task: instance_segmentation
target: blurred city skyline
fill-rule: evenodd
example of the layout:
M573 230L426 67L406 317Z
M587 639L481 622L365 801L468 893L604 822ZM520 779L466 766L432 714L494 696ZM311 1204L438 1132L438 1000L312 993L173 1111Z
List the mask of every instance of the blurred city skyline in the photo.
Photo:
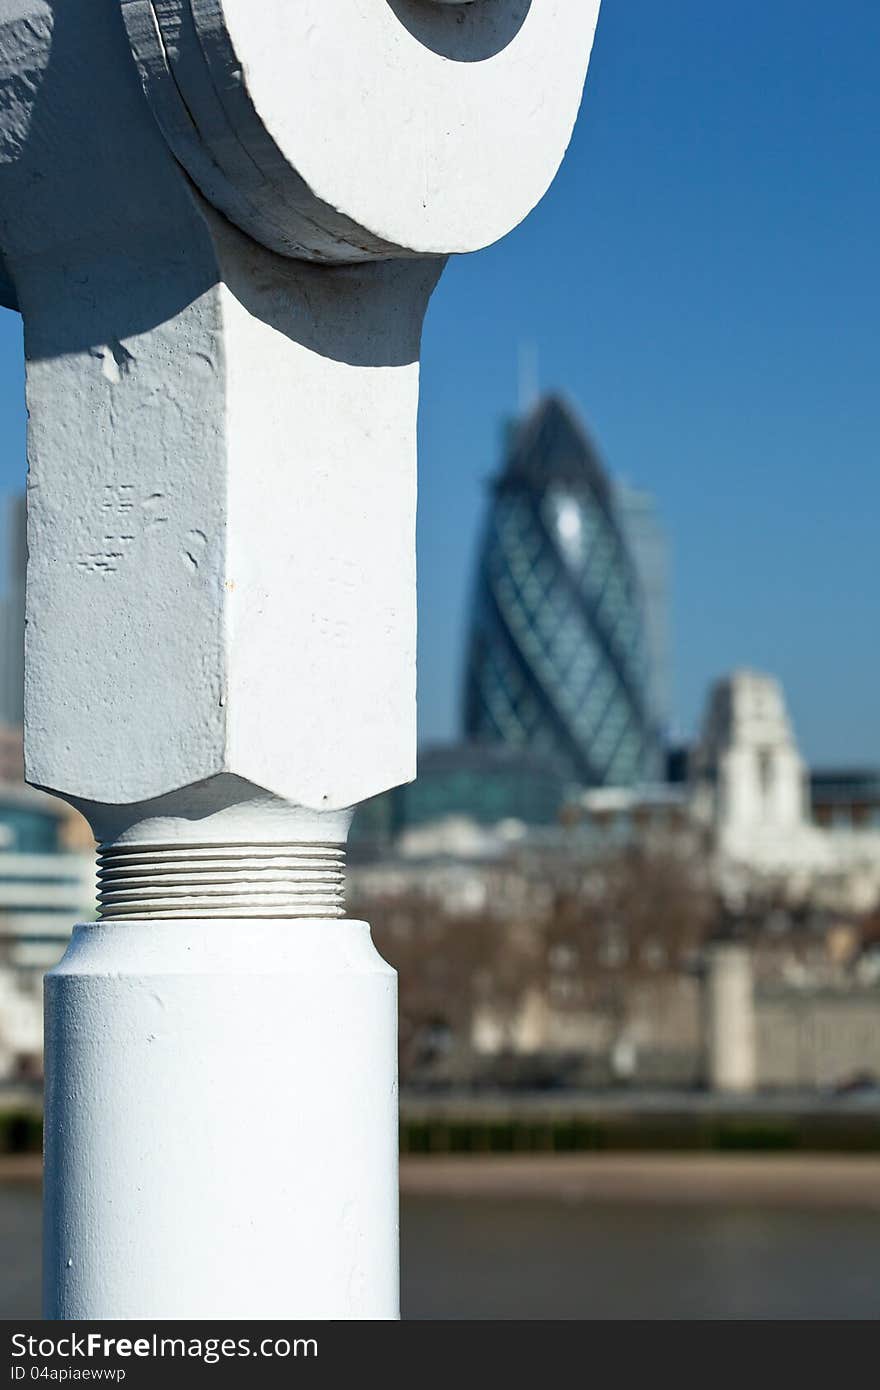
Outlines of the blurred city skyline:
M874 621L873 543L880 488L873 458L880 427L874 368L880 194L869 132L880 128L880 100L873 57L880 39L880 11L865 0L850 0L833 10L813 0L708 7L697 0L604 0L584 109L557 183L536 213L502 245L450 265L433 300L425 330L420 427L420 730L425 743L458 733L466 616L487 479L499 465L501 423L518 408L518 358L535 354L537 386L567 394L583 415L611 473L653 493L672 545L673 710L680 733L692 736L711 679L743 664L773 673L786 687L801 747L812 764L879 762L880 655L867 639ZM13 492L23 487L25 420L20 320L0 314L0 490Z

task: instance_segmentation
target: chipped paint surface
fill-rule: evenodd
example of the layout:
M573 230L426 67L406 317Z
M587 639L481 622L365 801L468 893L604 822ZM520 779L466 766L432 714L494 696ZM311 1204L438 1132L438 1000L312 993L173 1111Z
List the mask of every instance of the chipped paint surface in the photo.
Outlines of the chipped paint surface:
M543 196L558 169L576 119L599 9L599 0L478 0L471 4L412 0L296 0L187 0L122 0L122 12L147 98L175 153L208 198L251 236L278 252L327 263L474 251L509 233ZM393 151L393 180L380 177L386 151Z
M87 815L99 842L101 921L78 928L66 957L47 977L45 1305L49 1318L397 1318L396 979L371 946L368 926L344 920L344 845L354 804L415 774L415 501L419 347L424 312L449 252L472 249L506 232L543 193L565 149L579 100L599 0L370 0L0 0L0 296L24 314L29 426L25 764L30 781L64 795ZM245 1109L269 1116L278 1162L255 1188Z
M398 1315L396 1095L386 1081L396 1073L396 979L371 945L369 928L361 922L174 922L80 926L64 963L48 978L47 1170L58 1178L46 1186L46 1315L51 1318L390 1319ZM249 1113L266 1117L271 1157L254 1183L254 1130L241 1119ZM76 1076L61 1062L76 1029ZM82 1165L70 1161L70 1152L89 1157Z

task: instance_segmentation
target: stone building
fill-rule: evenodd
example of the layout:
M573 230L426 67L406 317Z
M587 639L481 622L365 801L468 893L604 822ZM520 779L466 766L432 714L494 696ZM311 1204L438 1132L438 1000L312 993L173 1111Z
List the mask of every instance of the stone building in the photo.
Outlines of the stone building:
M775 894L788 901L808 901L844 912L865 913L880 902L880 779L874 774L810 774L799 750L781 686L773 677L742 669L717 682L710 693L701 734L690 758L691 814L709 831L719 884L724 896L733 903L753 895Z
M82 848L68 848L72 823L77 831L82 820L57 799L23 785L0 785L0 1080L37 1079L42 1073L43 1029L43 974L63 956L74 920L90 920L95 914L94 854Z

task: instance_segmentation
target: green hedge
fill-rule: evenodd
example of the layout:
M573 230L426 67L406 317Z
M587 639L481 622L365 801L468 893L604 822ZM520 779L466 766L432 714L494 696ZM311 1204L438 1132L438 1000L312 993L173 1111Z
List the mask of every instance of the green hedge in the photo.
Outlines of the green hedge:
M403 1154L554 1153L668 1151L726 1152L735 1151L768 1152L880 1152L880 1121L871 1116L766 1116L688 1115L678 1116L650 1116L497 1120L491 1119L403 1119L400 1129L400 1149Z
M870 1115L741 1116L688 1114L683 1116L557 1117L542 1119L404 1118L400 1127L400 1149L403 1154L479 1154L673 1151L724 1152L880 1152L880 1120ZM40 1153L42 1145L42 1116L35 1110L0 1112L0 1154ZM254 1128L254 1145L260 1147L259 1132Z
M35 1110L19 1110L0 1113L0 1154L20 1154L41 1152L43 1127L41 1114Z

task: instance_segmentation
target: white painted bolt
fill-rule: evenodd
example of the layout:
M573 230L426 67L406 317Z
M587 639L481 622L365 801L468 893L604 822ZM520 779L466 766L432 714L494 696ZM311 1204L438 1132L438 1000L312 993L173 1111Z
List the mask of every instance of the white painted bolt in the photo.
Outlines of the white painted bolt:
M78 928L63 963L47 978L46 1311L50 1318L210 1317L385 1318L397 1316L395 977L373 951L367 925L343 918L343 852L353 805L415 773L415 435L420 325L446 256L502 237L542 196L565 152L580 98L599 0L491 0L454 17L433 0L119 0L0 0L0 280L25 318L29 420L29 551L26 694L26 774L83 809L100 843L100 922Z

